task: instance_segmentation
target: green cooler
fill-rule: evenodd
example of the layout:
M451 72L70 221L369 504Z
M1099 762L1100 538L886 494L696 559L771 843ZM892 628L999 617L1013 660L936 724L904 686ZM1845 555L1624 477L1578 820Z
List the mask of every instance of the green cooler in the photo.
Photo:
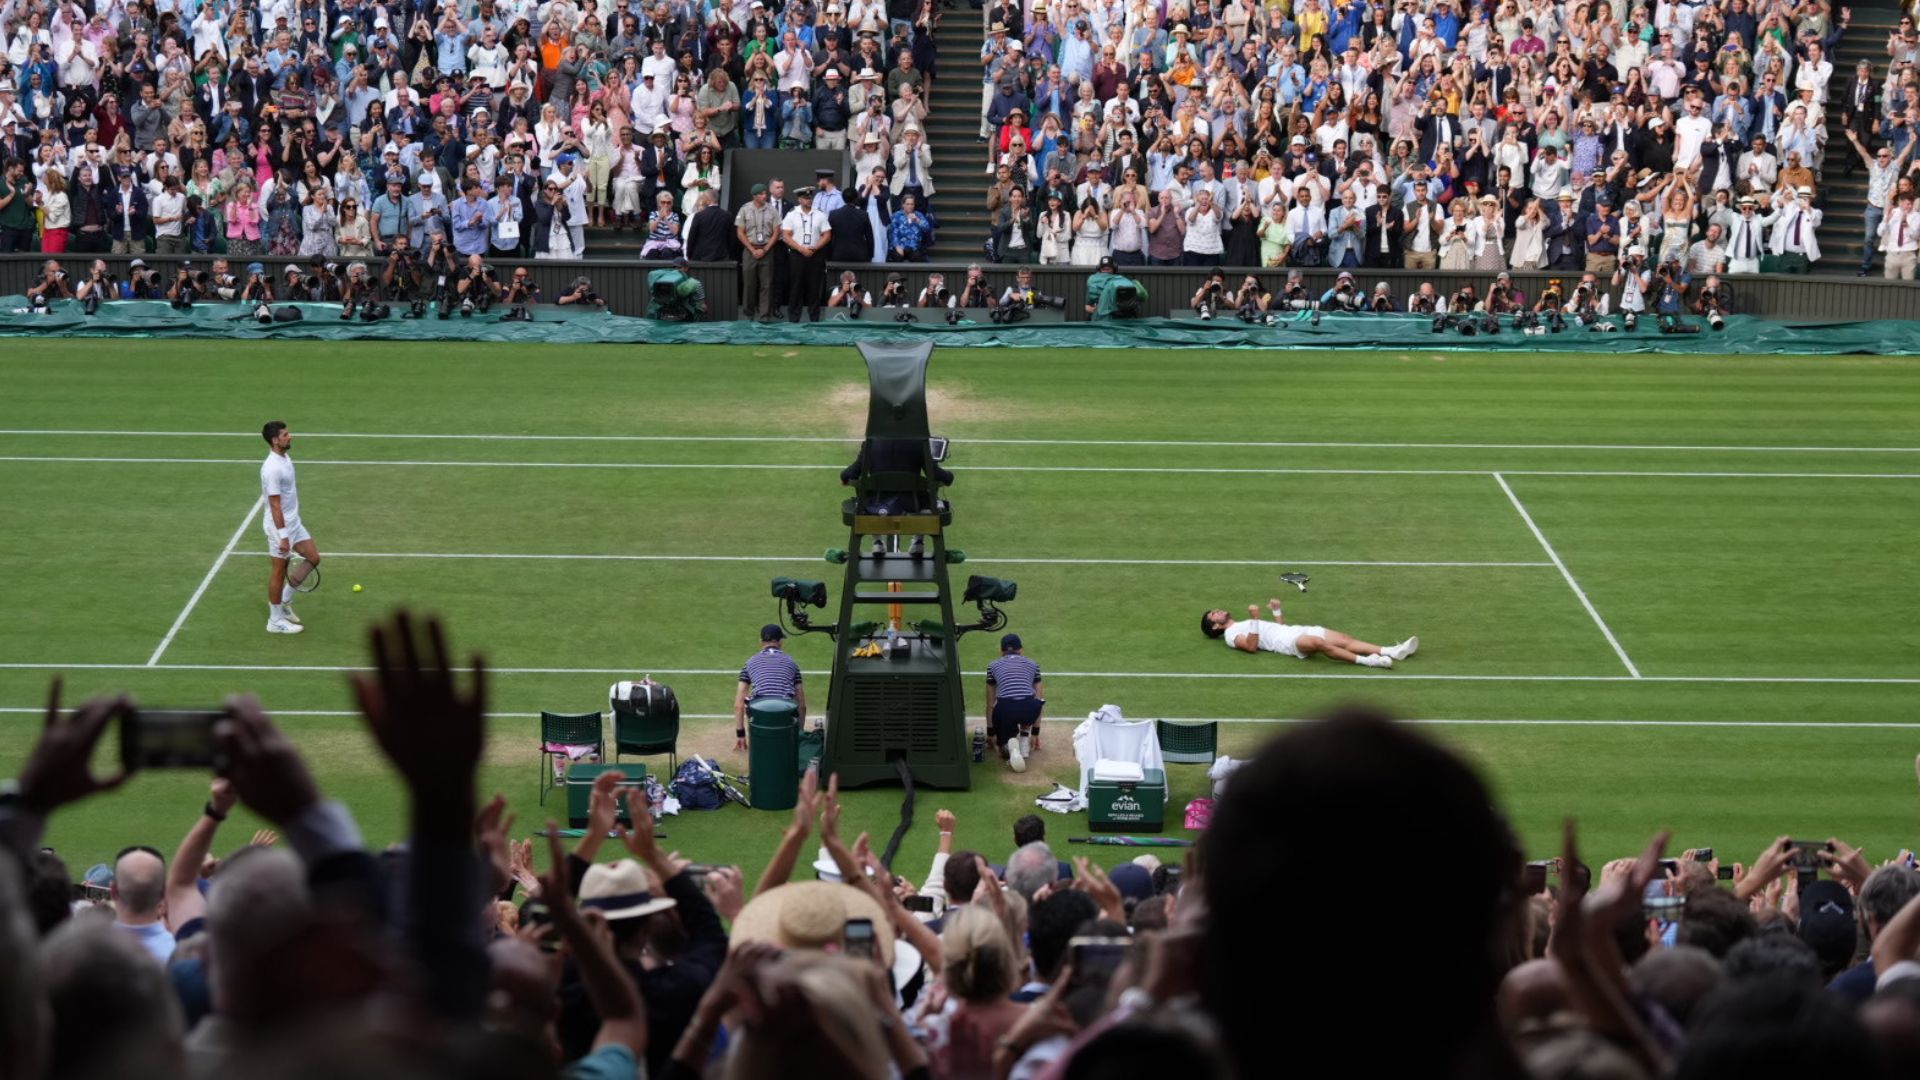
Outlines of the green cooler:
M1142 780L1138 783L1095 779L1089 781L1087 793L1089 827L1092 832L1157 833L1163 831L1166 784L1164 770L1146 769Z
M625 800L625 789L642 789L646 771L644 764L637 762L620 764L583 762L573 764L566 770L565 785L569 828L583 828L587 823L592 788L597 777L605 772L619 771L627 778L619 784L616 792L617 820L624 825L631 823Z

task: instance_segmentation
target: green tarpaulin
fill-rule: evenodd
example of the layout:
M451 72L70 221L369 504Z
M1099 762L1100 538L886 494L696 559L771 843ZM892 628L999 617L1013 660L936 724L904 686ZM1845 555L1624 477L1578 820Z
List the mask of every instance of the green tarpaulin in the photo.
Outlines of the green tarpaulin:
M105 304L97 315L87 316L76 301L56 302L48 312L31 311L22 296L0 298L0 336L131 336L309 340L478 341L559 344L699 344L840 346L878 338L932 338L949 347L1195 348L1469 350L1520 349L1541 352L1664 352L1694 354L1920 354L1920 323L1900 321L1785 323L1738 315L1727 320L1725 331L1662 335L1648 317L1635 332L1594 332L1576 325L1559 334L1527 335L1507 327L1497 334L1432 333L1430 319L1411 315L1326 314L1316 326L1309 314L1292 315L1276 326L1251 326L1234 320L1150 319L1048 324L947 323L937 317L914 323L894 322L889 312L869 311L870 320L831 319L815 324L720 322L685 324L544 306L535 310L535 322L501 322L499 316L403 319L398 314L374 323L340 319L337 304L298 304L305 318L297 322L262 324L241 304L209 304L178 312L163 301L122 301Z

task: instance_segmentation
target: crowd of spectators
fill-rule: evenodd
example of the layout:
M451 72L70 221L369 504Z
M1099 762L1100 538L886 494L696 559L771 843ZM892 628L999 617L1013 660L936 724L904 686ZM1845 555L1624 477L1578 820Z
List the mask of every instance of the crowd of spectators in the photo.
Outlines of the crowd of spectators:
M1179 865L1145 856L1110 867L1060 859L1032 814L999 839L938 810L931 862L917 886L841 831L838 783L808 772L774 854L750 892L739 868L698 863L660 846L647 796L606 772L592 788L587 826L568 852L551 821L537 851L499 795L482 800L475 773L487 753L486 666L455 667L440 626L398 615L372 632L372 663L351 679L368 730L404 789L406 840L370 851L349 808L327 797L295 745L249 697L233 697L213 729L215 775L197 815L182 805L174 841L159 803L123 829L128 847L79 877L41 839L61 809L141 777L94 771L95 748L114 723L137 722L126 697L102 697L63 713L55 681L43 732L0 803L0 1065L10 1077L338 1076L783 1078L798 1075L917 1080L1266 1077L1302 1050L1356 1056L1386 1075L1505 1077L1909 1077L1920 1073L1920 878L1908 851L1877 866L1847 842L1777 839L1744 866L1696 848L1667 861L1663 831L1637 855L1587 867L1570 822L1557 858L1526 862L1489 791L1466 763L1412 729L1360 708L1291 728L1233 774L1199 843ZM221 827L240 805L271 825L240 846L222 843Z
M1912 138L1920 119L1919 40L1909 17L1885 41L1886 60L1835 78L1830 55L1852 17L1822 0L1737 0L1565 3L1548 0L1252 3L1247 0L1025 0L991 7L982 99L992 256L998 260L1093 266L1105 255L1124 265L1389 267L1610 273L1630 251L1656 266L1675 256L1693 273L1803 272L1819 258L1829 117L1838 114L1850 145L1832 148L1869 177L1862 275L1884 251L1888 276L1912 278L1920 221L1914 214Z
M933 67L933 8L919 0L796 3L599 0L269 0L9 0L0 9L0 153L0 251L61 251L367 259L384 257L402 237L423 253L438 236L456 256L574 259L587 255L587 227L631 228L648 239L650 258L682 253L691 221L721 200L720 156L729 148L848 147L860 163L918 135Z

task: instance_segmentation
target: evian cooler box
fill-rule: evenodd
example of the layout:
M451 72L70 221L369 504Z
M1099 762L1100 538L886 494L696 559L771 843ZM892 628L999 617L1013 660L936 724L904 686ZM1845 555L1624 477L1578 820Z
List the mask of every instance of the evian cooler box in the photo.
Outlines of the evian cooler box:
M1157 833L1163 830L1166 783L1163 769L1141 769L1137 764L1100 761L1093 771L1087 789L1089 828L1095 832L1136 832Z

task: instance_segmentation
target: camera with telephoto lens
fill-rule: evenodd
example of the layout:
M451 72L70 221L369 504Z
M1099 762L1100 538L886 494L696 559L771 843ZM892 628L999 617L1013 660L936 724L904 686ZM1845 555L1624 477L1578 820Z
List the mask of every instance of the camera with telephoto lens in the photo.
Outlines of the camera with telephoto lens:
M1708 324L1713 331L1724 331L1725 327L1725 317L1716 309L1709 309L1706 317Z
M1424 293L1416 293L1410 298L1408 307L1409 313L1427 316L1436 314L1437 295L1431 295Z
M1371 299L1368 305L1369 310L1376 313L1388 313L1393 311L1393 302L1390 296L1382 294L1375 294Z

